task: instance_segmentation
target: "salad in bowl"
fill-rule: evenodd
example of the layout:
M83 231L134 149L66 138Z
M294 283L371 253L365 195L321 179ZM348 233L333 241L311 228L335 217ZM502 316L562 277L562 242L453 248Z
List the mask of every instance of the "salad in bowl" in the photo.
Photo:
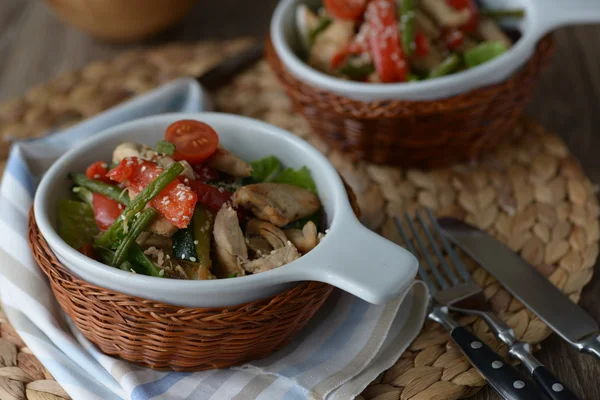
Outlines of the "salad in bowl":
M483 64L506 52L513 45L513 40L501 29L496 20L507 17L522 17L525 13L522 9L488 10L480 8L475 0L324 0L319 7L310 7L303 3L296 5L296 27L306 62L317 70L336 77L353 81L377 83L395 83L431 79L451 74Z
M98 160L82 171L71 171L72 196L58 201L58 233L65 242L87 256L112 267L133 273L173 279L200 280L240 277L272 270L294 261L313 249L324 236L326 222L315 184L307 168L284 168L277 157L269 156L250 162L245 161L219 144L219 135L209 124L189 119L176 121L168 126L162 139L152 145L127 141L114 146L111 160Z

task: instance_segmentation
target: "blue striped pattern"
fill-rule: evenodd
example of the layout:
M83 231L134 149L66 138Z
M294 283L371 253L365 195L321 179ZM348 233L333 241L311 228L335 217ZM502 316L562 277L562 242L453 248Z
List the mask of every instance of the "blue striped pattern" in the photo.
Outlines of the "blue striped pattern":
M75 143L98 131L135 117L180 110L191 112L201 110L205 99L197 83L189 78L172 83L106 112L101 115L48 138L20 143L12 149L0 189L0 273L5 276L0 281L0 296L10 321L26 343L74 399L124 399L139 400L160 399L171 400L194 399L203 400L242 399L297 400L317 395L310 391L323 379L333 376L344 367L331 362L342 356L350 360L358 356L368 339L356 332L371 332L375 326L390 326L392 322L368 317L382 315L382 306L370 305L345 293L336 293L289 347L261 361L232 369L193 373L165 373L133 366L102 354L77 331L59 309L47 284L30 254L27 244L27 224L28 214L39 178L35 171L44 171L53 160L53 154L60 155ZM341 376L338 385L326 398L333 398L342 386L346 393L358 394L372 378L390 365L377 366L377 356L364 371L355 371L356 376ZM400 345L386 351L386 359L397 358L414 337L423 320L425 299L421 299L422 307L410 311L415 328L404 337L395 339ZM310 387L301 387L299 383L314 370L327 371L327 376L311 377ZM380 333L382 344L388 333L386 329ZM361 381L361 385L341 384L347 382Z

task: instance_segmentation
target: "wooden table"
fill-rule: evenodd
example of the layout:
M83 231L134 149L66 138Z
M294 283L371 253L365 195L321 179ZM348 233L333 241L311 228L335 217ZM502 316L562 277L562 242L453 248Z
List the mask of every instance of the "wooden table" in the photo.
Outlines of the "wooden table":
M565 139L571 150L581 161L592 182L600 183L600 65L600 25L562 29L556 33L557 51L551 66L546 70L528 110L529 114L559 133ZM39 0L1 0L0 5L0 101L20 94L33 84L47 80L59 73L81 67L91 60L109 57L131 47L100 43L56 20ZM260 36L267 32L271 13L278 0L247 1L243 0L223 0L215 1L202 0L180 25L157 38L136 46L146 46L162 42L210 39L223 39L246 35ZM545 363L583 399L600 400L600 361L581 355L554 335L545 342L539 357ZM600 264L597 264L594 278L584 291L580 305L600 321ZM499 398L491 391L486 389L473 398L478 400Z

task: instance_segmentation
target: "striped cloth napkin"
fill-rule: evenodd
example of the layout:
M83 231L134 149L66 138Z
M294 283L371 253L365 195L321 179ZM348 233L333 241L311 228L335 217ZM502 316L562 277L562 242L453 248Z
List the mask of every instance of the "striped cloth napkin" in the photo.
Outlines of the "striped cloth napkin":
M320 311L288 346L264 359L233 368L192 373L161 372L139 367L103 354L82 336L60 309L43 274L33 259L27 241L27 220L37 184L42 174L56 158L77 142L109 126L146 115L177 111L193 112L208 109L207 99L196 82L190 79L181 79L123 104L65 131L41 139L17 143L13 146L0 188L0 281L0 297L7 317L27 345L73 399L91 400L132 399L136 400L157 399L259 399L263 400L290 399L352 399L383 371L392 366L420 330L425 317L428 294L424 286L418 281L400 298L386 305L378 306L372 305L341 291L335 291Z

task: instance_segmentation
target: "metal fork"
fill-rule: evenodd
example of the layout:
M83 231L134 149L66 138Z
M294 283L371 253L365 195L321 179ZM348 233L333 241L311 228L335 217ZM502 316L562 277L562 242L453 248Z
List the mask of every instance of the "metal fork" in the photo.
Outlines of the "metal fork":
M438 323L447 330L450 335L473 366L485 377L488 382L504 399L513 400L538 400L547 398L543 392L536 386L534 382L517 370L476 336L460 325L450 317L448 310L456 304L469 299L473 295L482 290L476 283L472 281L467 271L459 272L461 276L468 283L461 283L445 261L425 223L420 213L417 212L417 217L433 247L435 255L450 279L450 284L444 277L429 253L425 244L410 216L406 214L405 219L418 245L421 254L425 259L439 287L434 284L422 264L419 265L419 277L428 286L433 300L428 309L428 318ZM419 254L415 249L401 221L395 217L395 223L407 249L418 258ZM433 219L432 214L428 212L429 216Z
M479 316L486 322L494 334L504 343L508 346L511 357L518 359L528 368L534 379L551 400L577 400L577 397L532 355L530 344L517 341L513 330L501 319L491 312L482 289L473 279L445 237L441 234L439 225L429 209L425 209L430 222L429 228L421 213L417 211L417 218L426 238L445 273L444 277L428 252L424 238L419 234L412 220L407 217L407 221L420 250L441 290L437 290L431 282L425 281L429 279L425 272L421 277L430 288L434 299L451 310L466 314ZM410 251L414 252L414 249L399 221L396 221L401 234ZM456 274L445 258L431 231L438 237L446 254L455 268Z

